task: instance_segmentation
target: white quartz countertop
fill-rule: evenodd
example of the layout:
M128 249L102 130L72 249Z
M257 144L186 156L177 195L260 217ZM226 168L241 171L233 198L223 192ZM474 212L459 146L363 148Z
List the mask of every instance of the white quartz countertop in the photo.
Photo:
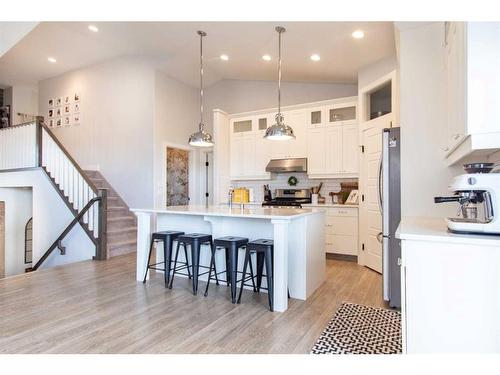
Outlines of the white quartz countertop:
M327 203L321 204L322 203L315 204L311 204L302 204L302 207L315 207L334 208L358 208L358 205L350 204L339 204Z
M307 209L287 208L280 208L246 207L242 209L238 206L233 206L233 208L229 208L228 206L218 206L190 205L188 206L174 206L163 209L131 209L132 212L137 213L175 214L186 215L195 215L212 216L245 218L268 219L293 219L309 215L319 214L323 211L312 208Z
M490 246L500 246L500 236L473 234L456 234L448 231L446 222L444 218L416 217L403 217L396 232L396 236L398 239L407 240L426 241L451 243L470 244Z

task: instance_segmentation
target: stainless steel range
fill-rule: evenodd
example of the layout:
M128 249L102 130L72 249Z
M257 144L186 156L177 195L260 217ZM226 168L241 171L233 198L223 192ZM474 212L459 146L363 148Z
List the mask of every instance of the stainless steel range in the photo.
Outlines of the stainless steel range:
M276 189L274 198L269 201L264 202L262 205L264 207L292 207L301 208L301 205L311 203L311 193L310 189Z

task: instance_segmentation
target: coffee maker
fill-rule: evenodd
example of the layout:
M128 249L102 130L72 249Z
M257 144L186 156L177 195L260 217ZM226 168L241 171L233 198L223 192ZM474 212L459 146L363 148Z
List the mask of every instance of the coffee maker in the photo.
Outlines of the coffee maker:
M500 173L471 173L458 176L454 178L448 188L455 193L451 196L434 198L435 203L453 202L457 202L459 205L457 217L447 218L448 229L452 232L461 233L494 234L500 235Z

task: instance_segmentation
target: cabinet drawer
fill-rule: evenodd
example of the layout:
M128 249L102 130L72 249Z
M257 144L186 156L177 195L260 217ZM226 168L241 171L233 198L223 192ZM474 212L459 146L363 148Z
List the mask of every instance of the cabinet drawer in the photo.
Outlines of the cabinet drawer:
M331 253L343 254L350 255L358 255L358 245L357 236L333 235L326 235L325 247L325 251Z
M332 208L328 208L327 211L327 216L346 216L357 217L358 215L358 211L357 207L334 207Z
M329 234L347 235L354 236L358 236L358 217L348 216L343 217L335 216L327 216L326 221L326 233Z

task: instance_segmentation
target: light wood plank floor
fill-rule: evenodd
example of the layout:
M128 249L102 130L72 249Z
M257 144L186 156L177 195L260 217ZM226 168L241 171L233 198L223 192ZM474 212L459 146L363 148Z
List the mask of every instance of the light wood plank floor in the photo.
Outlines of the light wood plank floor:
M176 278L173 290L164 289L162 275L154 275L146 285L135 281L135 255L124 255L105 261L87 261L0 280L0 353L307 353L335 311L343 301L383 307L380 275L354 263L327 259L327 281L306 301L290 299L289 308L285 313L272 313L267 308L267 295L244 291L241 305L232 305L228 299L229 289L225 286L211 286L208 298L192 295L187 279ZM204 284L200 282L200 291Z

